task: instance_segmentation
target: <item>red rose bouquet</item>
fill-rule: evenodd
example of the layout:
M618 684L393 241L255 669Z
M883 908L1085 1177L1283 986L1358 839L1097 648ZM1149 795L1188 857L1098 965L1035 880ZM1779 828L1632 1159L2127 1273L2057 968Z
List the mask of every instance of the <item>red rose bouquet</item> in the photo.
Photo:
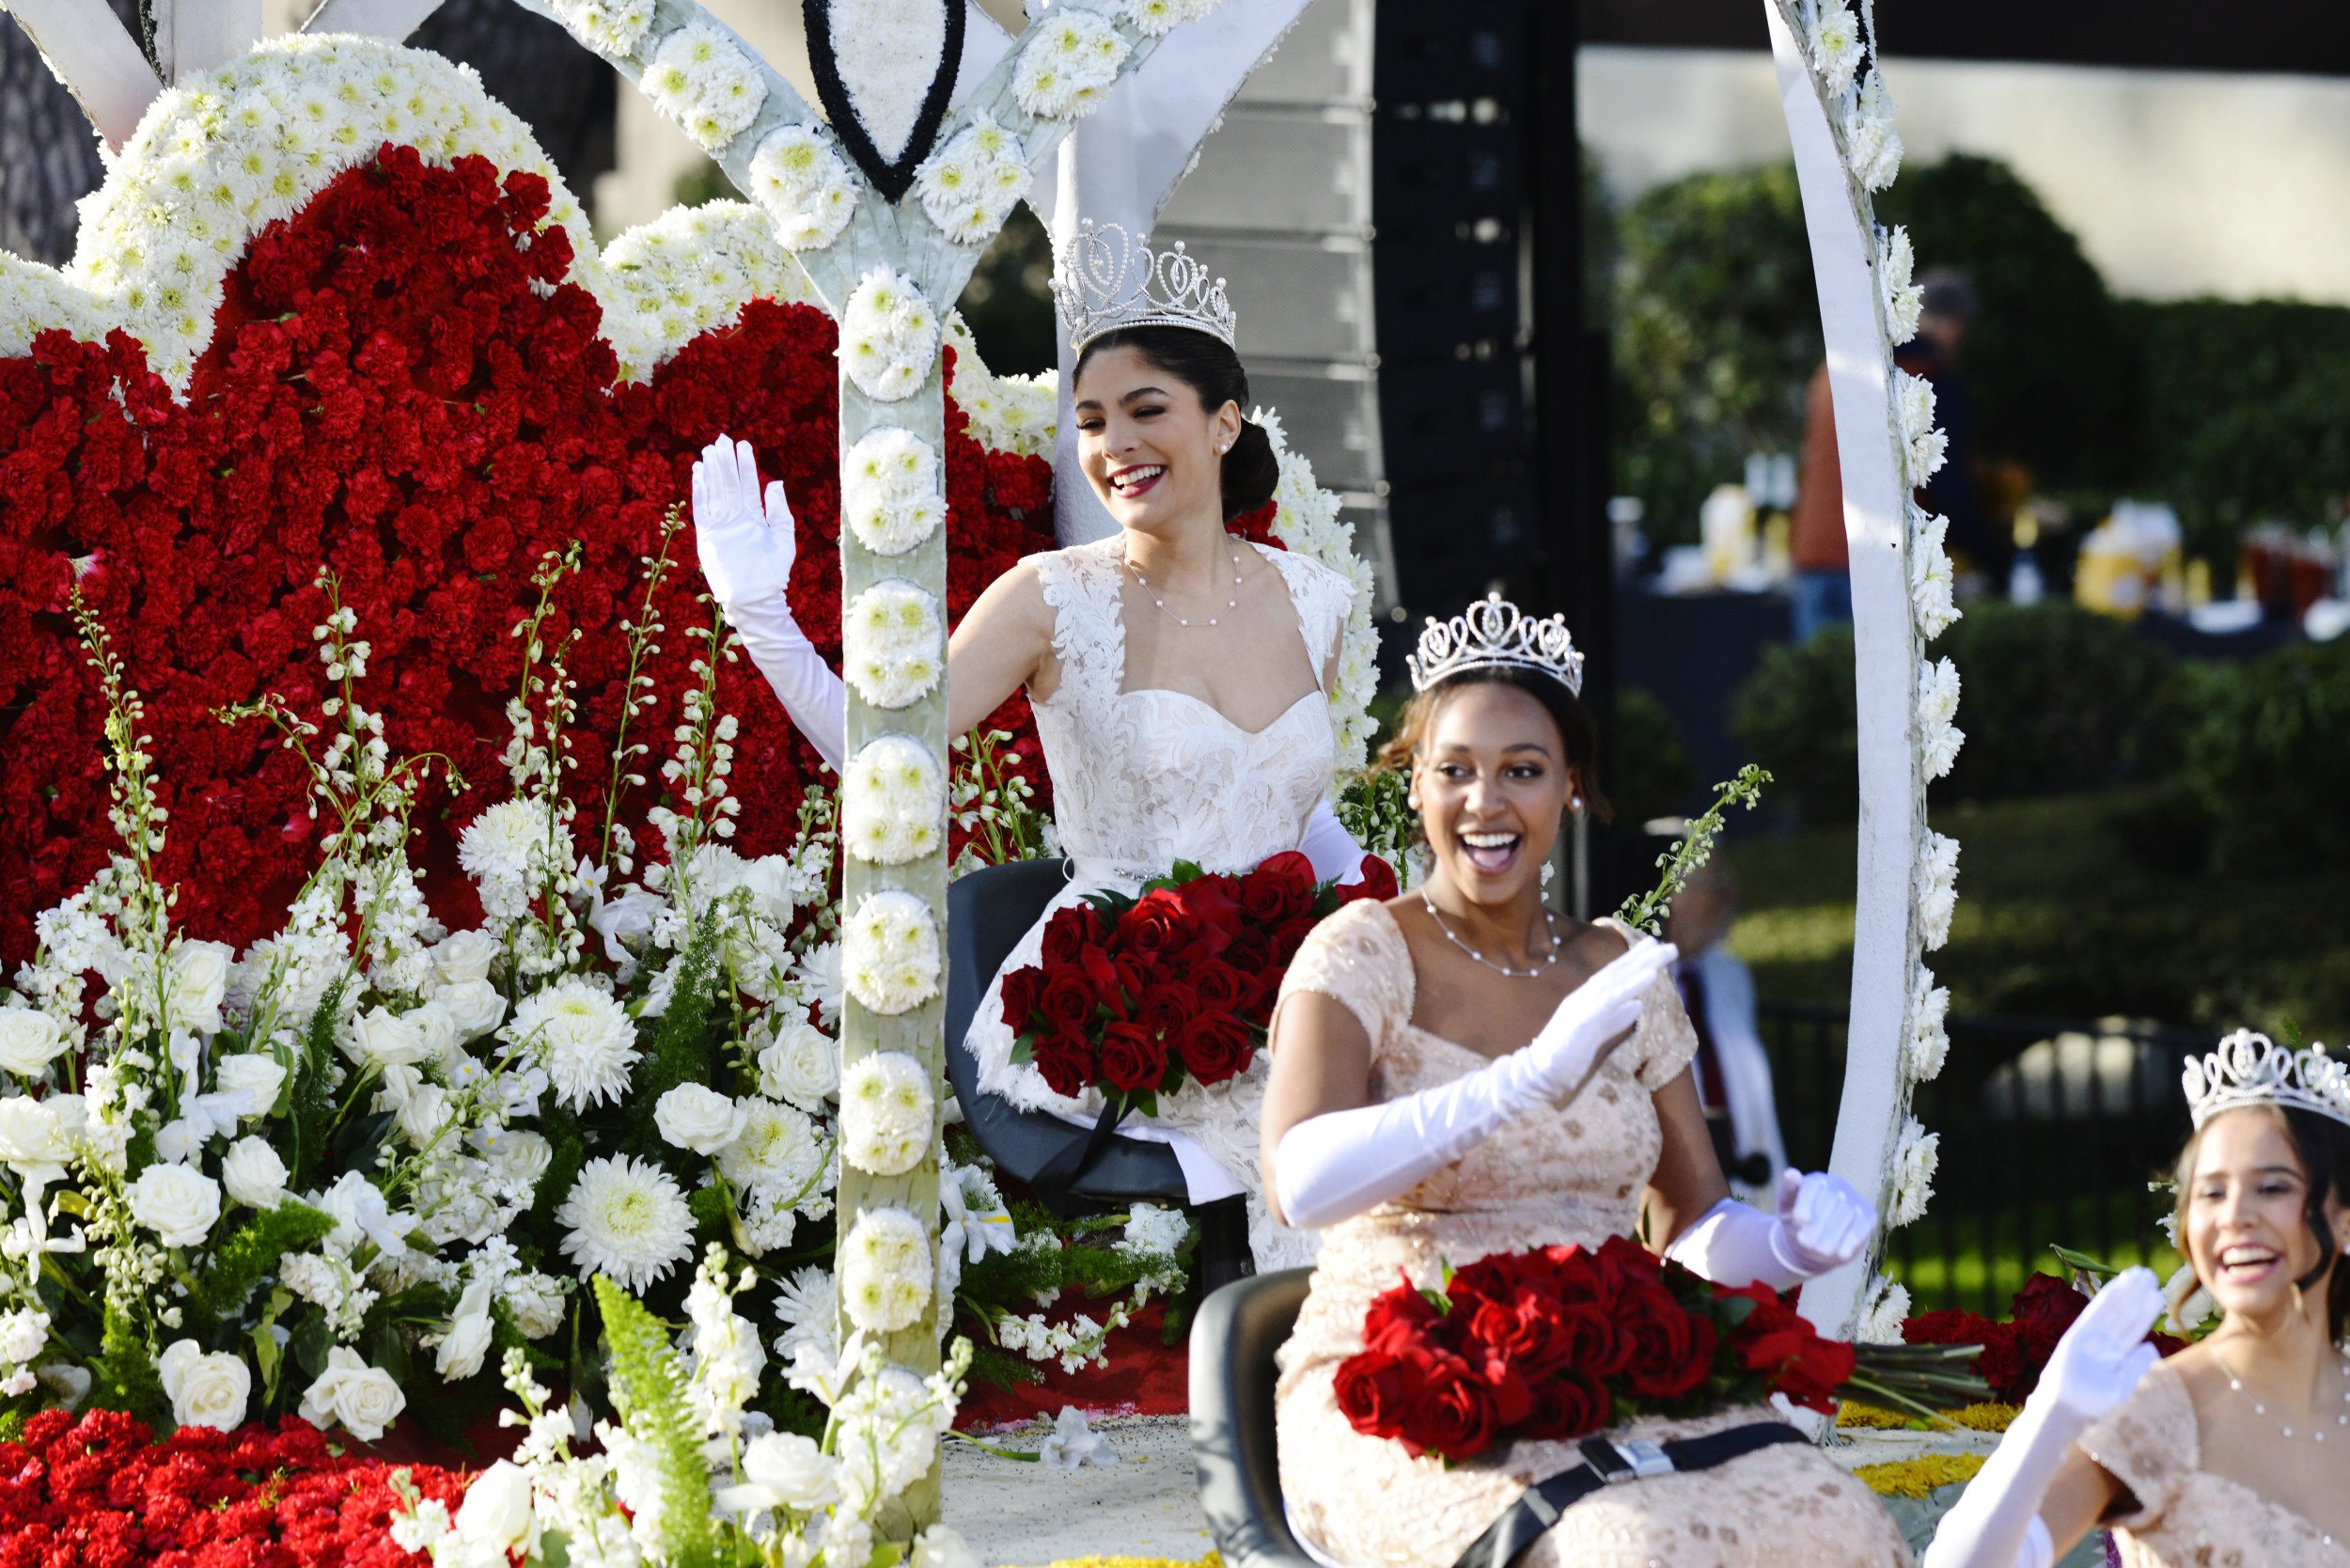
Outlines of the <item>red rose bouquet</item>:
M1246 1072L1263 1040L1282 978L1308 930L1346 902L1395 895L1395 880L1384 862L1366 856L1364 882L1349 886L1317 882L1306 855L1288 851L1241 876L1209 873L1185 861L1133 896L1101 892L1054 914L1043 932L1042 963L1008 973L1001 987L1005 1021L1017 1036L1014 1060L1034 1063L1055 1092L1073 1097L1090 1088L1103 1093L1110 1124L1133 1109L1154 1115L1158 1097L1191 1082L1216 1085Z
M1982 1388L1961 1367L1970 1351L1854 1344L1825 1339L1766 1286L1719 1287L1620 1236L1594 1248L1561 1247L1491 1255L1449 1275L1441 1291L1418 1291L1406 1282L1376 1298L1365 1318L1364 1350L1339 1365L1335 1391L1340 1407L1358 1433L1400 1440L1411 1453L1459 1462L1512 1439L1574 1439L1637 1415L1688 1416L1783 1394L1794 1403L1828 1413L1847 1390L1865 1391L1875 1403L1918 1406L1918 1396L1960 1403Z
M1962 1345L1979 1347L1977 1369L1994 1399L2018 1405L2031 1394L2060 1337L2088 1304L2090 1296L2066 1279L2035 1272L2012 1299L2008 1321L1994 1321L1968 1310L1935 1309L1904 1320L1903 1338L1910 1345ZM2186 1341L2155 1332L2148 1337L2165 1357L2185 1347ZM2087 1271L2093 1280L2112 1272L2093 1263ZM2059 1258L2073 1266L2077 1257L2059 1249Z

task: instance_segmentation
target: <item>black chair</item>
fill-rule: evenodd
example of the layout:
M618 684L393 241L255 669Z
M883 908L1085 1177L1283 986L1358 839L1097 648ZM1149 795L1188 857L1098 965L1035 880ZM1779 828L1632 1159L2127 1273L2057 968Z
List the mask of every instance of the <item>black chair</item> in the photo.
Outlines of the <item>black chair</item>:
M1305 1298L1311 1269L1298 1268L1237 1280L1209 1294L1194 1319L1189 1341L1189 1419L1201 1506L1226 1568L1316 1568L1287 1528L1279 1482L1275 1433L1276 1353L1289 1337Z
M947 1072L969 1130L999 1168L1029 1186L1058 1158L1070 1158L1089 1138L1089 1131L1047 1114L1021 1109L978 1087L978 1063L961 1043L1006 958L1069 881L1064 861L1016 862L978 870L954 881L948 887L947 1020ZM1063 1193L1038 1193L1045 1200L1076 1212L1100 1212L1140 1200L1189 1208L1187 1184L1174 1152L1164 1144L1113 1135ZM1201 1280L1209 1290L1250 1271L1244 1201L1235 1197L1194 1209L1202 1230L1198 1259Z

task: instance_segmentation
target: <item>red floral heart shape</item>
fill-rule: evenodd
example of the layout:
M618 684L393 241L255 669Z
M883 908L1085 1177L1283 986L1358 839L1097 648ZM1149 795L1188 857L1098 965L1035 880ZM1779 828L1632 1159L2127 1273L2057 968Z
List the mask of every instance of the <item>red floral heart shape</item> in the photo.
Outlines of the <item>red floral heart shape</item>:
M512 627L533 602L530 575L544 553L579 541L583 565L559 589L550 632L582 631L570 660L580 712L570 787L583 823L600 823L627 653L618 624L642 603L642 566L700 447L722 431L750 441L791 494L801 541L791 597L813 641L837 659L839 624L836 330L819 309L756 300L727 328L703 334L641 384L622 382L593 296L568 278L573 257L541 179L471 158L431 167L413 149L387 146L256 239L235 270L184 401L175 401L129 336L92 345L54 331L0 367L0 963L30 953L33 917L82 886L118 847L108 824L102 713L66 610L75 572L141 695L169 830L159 874L180 888L177 917L194 934L243 943L273 929L315 857L303 767L262 723L222 724L212 711L274 691L309 713L326 691L310 630L324 612L317 570L332 568L372 651L360 698L384 714L394 755L444 754L475 788L452 798L435 780L416 814L435 912L454 925L479 917L469 889L450 873L455 829L504 793L505 706L521 670ZM1050 464L980 448L950 398L946 457L951 619L1020 555L1051 546ZM734 784L745 806L738 845L754 855L784 846L817 761L746 660L723 672L720 701L742 720ZM630 721L658 758L675 720L702 582L685 534L657 607L668 629L652 669L661 706ZM1016 698L997 721L1026 734L1026 706ZM626 807L634 818L656 797L639 790Z

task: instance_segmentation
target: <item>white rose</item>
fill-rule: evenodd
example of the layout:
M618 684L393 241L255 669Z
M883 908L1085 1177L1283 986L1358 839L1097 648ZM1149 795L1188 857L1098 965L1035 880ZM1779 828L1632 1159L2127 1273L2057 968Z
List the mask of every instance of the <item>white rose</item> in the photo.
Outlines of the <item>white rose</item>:
M216 1182L186 1165L162 1164L149 1166L128 1189L127 1200L134 1221L155 1232L165 1247L193 1247L204 1242L220 1215L222 1193Z
M445 1381L457 1381L478 1372L494 1334L490 1309L494 1286L489 1279L477 1279L466 1287L453 1312L451 1322L435 1351L435 1366Z
M461 1043L453 1016L436 998L414 1009L404 1015L404 1021L422 1042L426 1054L423 1060L441 1061L457 1049Z
M268 1142L258 1137L245 1137L232 1144L222 1160L221 1180L230 1200L260 1211L276 1207L287 1199L288 1168Z
M172 1402L174 1419L180 1426L205 1426L227 1433L243 1423L251 1388L251 1372L239 1356L227 1353L203 1354L193 1339L181 1339L167 1346L157 1364L164 1390Z
M467 1544L490 1548L503 1559L510 1547L526 1540L533 1526L533 1491L529 1473L503 1459L481 1473L469 1486L454 1522L460 1539Z
M932 1525L916 1539L911 1558L911 1568L980 1568L979 1559L961 1534L947 1525Z
M327 1369L306 1389L297 1414L321 1429L337 1422L355 1438L365 1442L376 1441L404 1408L404 1395L388 1372L367 1366L356 1352L341 1345L330 1350Z
M481 930L467 930L454 933L429 949L436 971L445 984L452 985L486 980L502 949L497 938Z
M506 1001L491 981L479 979L445 983L433 996L433 1004L447 1016L460 1042L469 1042L490 1032L506 1019Z
M783 1506L805 1513L830 1503L837 1495L838 1461L827 1455L809 1438L794 1434L769 1432L752 1439L744 1448L741 1461L744 1479L774 1493Z
M396 1120L402 1132L412 1143L419 1148L431 1144L446 1123L454 1118L455 1112L446 1090L437 1084L424 1083L419 1085L399 1108Z
M839 1079L838 1049L832 1038L807 1023L793 1022L781 1027L771 1043L761 1049L759 1056L761 1092L769 1097L783 1100L811 1113L821 1113L826 1099L838 1087Z
M403 1017L380 1005L358 1017L352 1025L353 1044L361 1057L381 1066L412 1065L429 1059L431 1054L425 1037Z
M511 1312L516 1328L527 1339L539 1339L554 1332L562 1323L566 1298L559 1280L541 1273L509 1275L501 1287L501 1296Z
M216 942L188 941L179 944L167 961L164 1005L171 1021L210 1034L221 1027L221 1009L235 955L227 945Z
M250 1053L223 1057L216 1065L215 1079L218 1091L241 1096L241 1117L263 1116L274 1107L286 1077L286 1070L273 1054Z
M779 926L788 925L794 908L794 874L790 861L782 855L770 855L752 860L744 869L742 884L751 894L755 911Z
M506 1129L485 1129L476 1137L477 1146L495 1173L509 1180L534 1183L547 1170L552 1159L552 1146L544 1137L534 1132Z
M742 1132L746 1113L729 1097L698 1084L681 1084L663 1094L655 1107L655 1124L665 1141L707 1156L714 1155L733 1141Z
M27 1077L39 1076L69 1044L68 1034L60 1024L47 1013L27 1008L12 1007L0 1010L0 1067Z
M53 1094L39 1102L24 1095L0 1099L0 1161L29 1180L37 1171L44 1181L62 1180L84 1125L83 1103L80 1096Z

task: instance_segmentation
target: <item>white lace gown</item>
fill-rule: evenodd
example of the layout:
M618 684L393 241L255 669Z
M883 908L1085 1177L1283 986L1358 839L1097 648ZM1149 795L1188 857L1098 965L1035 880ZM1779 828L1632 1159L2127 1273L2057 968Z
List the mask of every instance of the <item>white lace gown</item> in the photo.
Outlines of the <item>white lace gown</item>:
M1162 689L1125 690L1121 539L1116 537L1031 557L1053 614L1061 677L1051 698L1032 703L1054 795L1056 822L1073 878L1015 948L993 981L963 1043L978 1061L979 1085L1024 1109L1043 1110L1090 1128L1101 1111L1100 1095L1058 1096L1033 1066L1011 1061L1015 1039L999 1005L1003 974L1040 962L1043 926L1052 914L1093 892L1115 889L1130 894L1183 858L1215 872L1242 873L1278 853L1298 849L1308 821L1330 789L1338 747L1325 693L1309 691L1261 731L1246 731L1198 697ZM1193 1085L1161 1100L1158 1117L1129 1116L1120 1132L1168 1144L1182 1166L1194 1203L1246 1194L1252 1251L1261 1269L1309 1264L1319 1238L1274 1222L1263 1206L1258 1125L1268 1063L1261 1052L1246 1074L1213 1089ZM1282 572L1317 682L1327 666L1352 604L1352 583L1324 566L1294 554L1254 546Z

